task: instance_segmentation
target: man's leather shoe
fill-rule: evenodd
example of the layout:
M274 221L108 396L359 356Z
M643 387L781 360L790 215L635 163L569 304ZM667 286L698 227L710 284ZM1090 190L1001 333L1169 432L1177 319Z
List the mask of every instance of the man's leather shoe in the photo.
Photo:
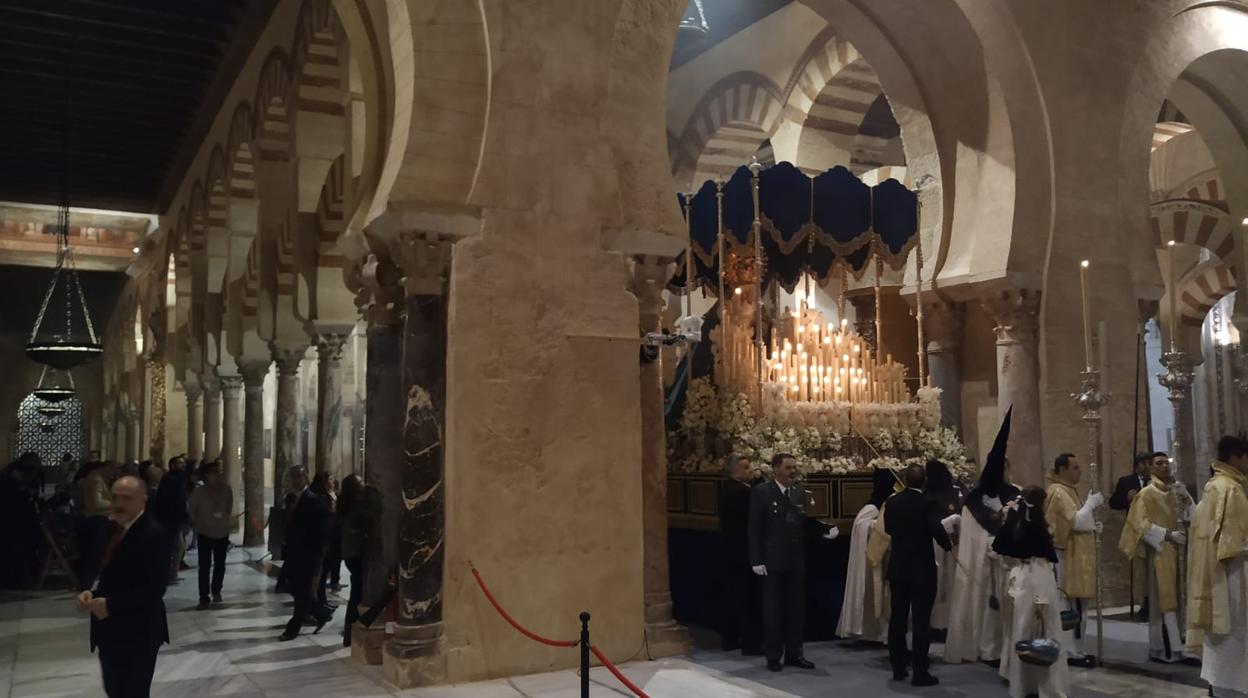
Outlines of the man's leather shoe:
M1093 668L1097 666L1097 660L1095 656L1090 654L1086 654L1080 657L1068 657L1067 662L1068 666L1083 668Z
M907 670L903 668L904 669L893 669L893 680L898 681L902 681L908 678L909 674Z
M814 669L815 665L811 662L803 657L799 657L792 660L786 660L784 665L804 669Z
M770 659L767 663L767 669L772 672L779 672L782 670L782 666L780 662L776 661L770 661Z
M279 636L278 641L284 642L292 640L297 637L297 633L284 632Z
M916 673L910 685L917 687L937 686L939 682L937 678L929 673L920 674Z

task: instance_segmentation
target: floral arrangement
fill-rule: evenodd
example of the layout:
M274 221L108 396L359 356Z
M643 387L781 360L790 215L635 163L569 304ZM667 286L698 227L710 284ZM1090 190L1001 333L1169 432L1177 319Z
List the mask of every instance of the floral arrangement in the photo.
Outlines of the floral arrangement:
M956 478L972 474L963 448L954 431L939 425L939 388L920 388L915 402L895 404L855 404L836 402L789 402L776 395L764 395L765 416L758 418L748 397L738 392L718 389L707 379L701 378L691 381L678 428L669 435L669 463L672 470L683 472L714 472L722 469L726 456L739 453L757 464L767 464L776 453L793 453L803 475L859 473L877 467L896 469L935 458L946 463Z

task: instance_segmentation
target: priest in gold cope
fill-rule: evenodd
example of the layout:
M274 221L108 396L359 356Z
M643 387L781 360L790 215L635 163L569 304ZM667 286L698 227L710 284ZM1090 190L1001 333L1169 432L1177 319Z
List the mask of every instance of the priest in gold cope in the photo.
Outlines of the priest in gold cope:
M1079 642L1084 634L1084 611L1096 596L1095 535L1103 525L1094 518L1094 511L1105 503L1101 492L1091 492L1083 503L1076 488L1082 477L1082 465L1074 454L1064 453L1056 458L1053 469L1047 476L1045 507L1045 517L1050 528L1058 558L1058 585L1066 609L1076 611L1080 620L1074 630L1064 632L1061 644L1071 665L1087 667L1095 666L1097 658L1082 652Z
M1125 525L1119 543L1119 549L1130 561L1142 557L1146 562L1148 597L1151 601L1149 611L1149 659L1165 662L1175 662L1185 658L1178 620L1179 600L1178 588L1180 549L1187 543L1182 525L1191 518L1193 503L1182 483L1175 483L1169 459L1156 458L1151 465L1151 481L1132 499Z

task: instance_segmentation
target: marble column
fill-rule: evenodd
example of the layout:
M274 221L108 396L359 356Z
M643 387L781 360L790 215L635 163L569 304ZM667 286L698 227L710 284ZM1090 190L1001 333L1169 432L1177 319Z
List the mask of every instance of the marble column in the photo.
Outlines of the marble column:
M932 386L941 389L940 403L941 407L941 424L961 432L961 363L960 349L963 327L964 308L962 304L938 299L924 305L924 326L927 343L928 372Z
M399 522L397 549L397 575L399 586L399 617L393 639L386 644L383 662L387 679L398 686L431 685L445 682L446 666L442 597L445 524L444 453L442 440L446 415L447 303L445 277L449 264L449 243L411 244L404 265L407 292L402 353L404 403L401 486L404 507Z
M282 506L286 475L291 467L299 465L298 454L299 423L298 419L299 375L300 363L306 353L306 348L289 348L273 347L272 352L277 371L276 382L276 399L274 429L274 443L273 506Z
M239 366L245 390L243 437L243 546L261 545L264 541L264 523L266 519L264 504L264 463L263 440L264 428L263 387L269 368L269 361L245 362Z
M203 392L198 382L189 378L185 383L185 391L187 406L187 459L191 461L200 461L204 455L204 447L203 440L204 434L203 413L200 399Z
M148 360L150 381L150 425L151 430L148 450L151 458L157 465L165 462L165 448L166 432L165 428L166 412L166 366L163 359L158 355Z
M403 382L393 378L402 371L403 341L402 311L404 306L401 289L395 289L398 298L389 298L374 290L374 301L365 314L368 320L366 361L365 482L377 489L382 498L381 545L365 554L365 582L363 600L378 598L386 590L388 578L394 573L397 558L398 536L404 508L403 487L403 465L405 461L403 443L393 435L403 433L405 420ZM375 665L383 662L384 629L378 626L368 630L358 623L352 632L352 656L358 661Z
M133 408L126 410L126 443L125 458L126 462L137 462L141 457L142 453L141 434L141 420L142 414L140 410Z
M660 361L641 363L640 375L643 554L644 575L643 582L644 622L651 657L680 655L688 651L690 644L688 629L673 620L668 557L667 474L663 371ZM633 264L632 289L638 300L640 330L642 334L661 331L662 293L670 273L671 264L667 260L651 257L640 257Z
M221 380L215 376L210 376L202 379L203 391L203 416L202 420L204 433L203 460L210 461L220 459L222 455L222 405Z
M344 455L341 451L342 407L342 380L340 366L344 346L348 334L322 334L318 340L317 413L317 431L316 472L331 472L340 476L349 470L349 463L343 462Z
M1003 419L1008 409L1013 407L1009 451L1012 481L1020 486L1043 485L1046 470L1041 445L1037 318L1040 291L1010 288L990 291L983 301L984 308L995 321L998 392L998 415Z
M219 376L223 407L221 458L223 462L226 481L234 491L236 502L240 501L239 494L243 492L241 466L242 407L241 400L243 388L243 377L236 376ZM237 531L237 523L232 530Z

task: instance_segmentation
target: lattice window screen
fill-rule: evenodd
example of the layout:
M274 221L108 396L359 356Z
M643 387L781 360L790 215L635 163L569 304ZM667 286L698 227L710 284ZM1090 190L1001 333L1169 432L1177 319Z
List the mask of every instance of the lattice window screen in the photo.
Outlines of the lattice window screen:
M86 455L87 437L83 422L81 402L76 398L69 398L55 404L65 411L54 418L39 413L39 407L51 404L29 394L20 404L18 414L18 428L14 440L14 457L30 451L37 452L45 466L58 464L63 453L68 452L80 458Z

